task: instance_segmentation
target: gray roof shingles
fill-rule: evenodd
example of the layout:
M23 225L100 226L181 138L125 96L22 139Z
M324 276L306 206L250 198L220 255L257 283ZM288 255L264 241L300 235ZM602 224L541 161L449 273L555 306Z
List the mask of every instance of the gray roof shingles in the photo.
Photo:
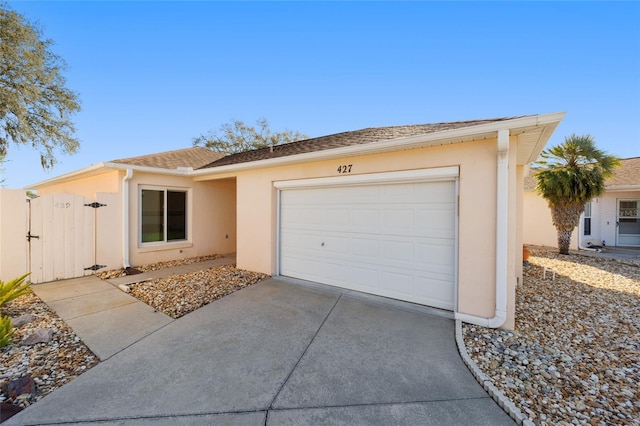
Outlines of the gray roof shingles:
M111 162L131 165L151 167L167 169L175 169L178 167L192 167L196 169L200 168L224 156L224 154L212 151L203 147L194 147L141 156L115 160Z
M614 176L605 181L605 188L625 186L640 185L640 157L632 157L634 158L621 159L621 165L614 170ZM535 190L536 184L536 178L532 175L536 172L532 168L530 175L524 178L524 191L531 191Z
M364 129L297 141L268 148L256 149L226 156L199 168L210 168L257 161L299 154L321 151L330 149L371 143L432 133L513 119L518 117L506 117L500 118L427 124L368 128Z

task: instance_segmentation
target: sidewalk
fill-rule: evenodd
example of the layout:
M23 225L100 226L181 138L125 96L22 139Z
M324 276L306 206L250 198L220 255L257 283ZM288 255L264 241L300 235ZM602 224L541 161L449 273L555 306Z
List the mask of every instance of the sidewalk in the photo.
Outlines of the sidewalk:
M235 263L235 255L227 255L218 259L142 273L103 281L93 275L72 279L35 285L31 287L36 295L42 299L58 316L64 320L101 361L108 359L131 345L171 323L174 319L156 310L144 303L120 290L117 285L127 285L143 281L202 270L225 264Z

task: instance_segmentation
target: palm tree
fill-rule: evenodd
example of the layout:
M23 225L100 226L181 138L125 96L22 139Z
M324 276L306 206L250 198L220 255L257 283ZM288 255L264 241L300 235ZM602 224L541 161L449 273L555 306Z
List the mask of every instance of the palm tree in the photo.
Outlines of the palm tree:
M568 254L573 229L579 224L580 216L586 203L604 193L604 180L613 175L613 171L620 163L618 158L596 148L594 138L589 135L578 136L573 134L569 137L565 137L564 143L543 151L540 160L535 164L542 168L533 175L537 178L537 190L548 202L552 216L552 221L557 230L558 236L558 246L560 254Z

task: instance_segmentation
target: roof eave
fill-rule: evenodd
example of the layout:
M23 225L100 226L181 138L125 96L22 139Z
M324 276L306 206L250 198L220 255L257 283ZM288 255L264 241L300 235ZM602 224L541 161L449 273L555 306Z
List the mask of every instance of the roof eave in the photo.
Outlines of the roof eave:
M634 184L630 185L619 185L605 186L605 190L608 191L629 191L640 190L640 184Z
M409 149L459 143L496 137L497 131L505 129L523 129L535 127L546 126L532 152L527 155L531 162L537 158L555 129L565 115L565 112L548 114L527 116L513 119L442 131L401 138L343 147L255 161L201 169L194 171L191 175L200 180L204 180L208 176L272 167L297 164L311 161L326 160L351 156L369 155L403 149Z
M192 168L188 167L182 167L174 169L168 169L145 166L140 166L114 162L100 162L88 167L78 170L56 177L26 186L24 189L29 190L34 190L55 184L60 184L79 179L98 175L106 173L111 170L131 170L135 171L155 174L179 176L189 176L192 172Z

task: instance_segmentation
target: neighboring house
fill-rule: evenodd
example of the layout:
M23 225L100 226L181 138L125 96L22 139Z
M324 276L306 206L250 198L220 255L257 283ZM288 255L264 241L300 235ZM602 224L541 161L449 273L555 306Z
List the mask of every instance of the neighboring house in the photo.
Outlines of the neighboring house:
M162 158L213 155L196 148L105 163L29 186L41 195L65 192L79 193L100 203L102 197L110 198L112 222L106 235L97 218L96 263L106 265L133 266L156 261L198 255L236 252L238 268L313 281L430 306L469 322L494 327L514 328L515 287L522 278L522 205L525 168L538 157L565 113L431 124L372 128L342 133L197 162L193 157L185 162L163 163ZM117 243L107 243L109 236Z
M589 248L593 245L598 246L640 247L640 157L621 159L621 166L614 170L615 175L605 181L605 192L599 197L586 204L585 209L580 219L579 225L574 231L572 235L571 249ZM533 245L557 247L557 233L551 219L551 213L546 200L535 191L536 183L532 169L531 176L525 177L524 210L524 243Z

